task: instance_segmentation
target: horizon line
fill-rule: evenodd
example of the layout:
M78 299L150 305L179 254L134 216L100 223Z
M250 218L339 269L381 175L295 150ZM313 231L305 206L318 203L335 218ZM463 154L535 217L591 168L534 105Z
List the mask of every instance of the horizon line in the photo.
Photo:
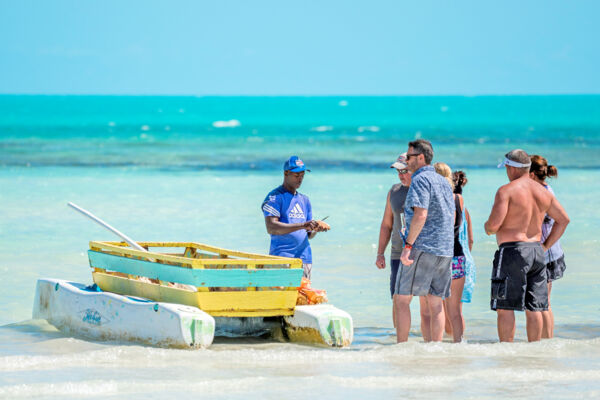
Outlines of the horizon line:
M499 94L495 93L485 94L162 94L158 93L152 94L129 94L107 93L0 93L0 96L59 96L64 97L68 96L89 97L183 97L193 97L197 98L212 97L315 97L356 97L455 97L520 97L530 96L534 97L583 96L600 96L600 93L513 93Z

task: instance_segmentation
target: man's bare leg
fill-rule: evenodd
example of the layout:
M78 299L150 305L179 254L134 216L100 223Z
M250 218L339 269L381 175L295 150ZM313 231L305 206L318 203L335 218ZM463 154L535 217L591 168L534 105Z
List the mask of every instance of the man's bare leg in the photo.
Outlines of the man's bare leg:
M426 296L420 296L419 299L420 305L421 327L421 331L424 342L431 342L431 317L429 309L429 305Z
M552 313L550 302L550 297L552 286L552 282L548 282L548 311L542 311L543 324L542 333L542 338L553 338L554 320L553 311Z
M462 313L461 300L465 281L465 277L452 280L451 285L451 296L444 300L444 304L446 309L447 317L452 327L453 337L455 343L461 342L464 332L464 319Z
M528 340L530 342L536 341L540 341L542 336L543 319L541 311L526 311L526 324Z
M502 310L498 309L497 312L497 320L498 334L500 342L513 342L516 328L515 323L515 318L513 310Z
M445 323L445 318L443 310L443 301L441 297L434 296L430 294L427 297L427 301L429 305L429 310L431 318L431 340L440 342L443 338L444 329Z
M407 341L411 323L410 303L413 295L394 295L394 303L396 311L396 321L397 341L398 343Z

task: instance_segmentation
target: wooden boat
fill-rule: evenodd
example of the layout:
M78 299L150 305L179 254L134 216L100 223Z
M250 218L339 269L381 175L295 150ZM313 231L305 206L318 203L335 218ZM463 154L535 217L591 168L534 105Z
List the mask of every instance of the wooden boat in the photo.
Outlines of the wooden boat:
M169 249L170 253L146 252L138 251L120 242L91 242L88 254L94 282L104 291L147 298L153 300L195 306L214 316L237 317L292 315L296 304L297 292L303 272L301 260L281 257L259 255L222 249L195 243L170 243L138 242L142 247L150 249Z
M99 290L82 284L54 279L38 279L33 310L33 319L44 319L62 331L79 336L99 340L130 341L157 346L183 348L207 348L213 341L215 329L214 318L197 308L178 304L171 304L156 302L141 298L124 296Z
M104 291L129 296L137 296L155 301L193 306L217 318L216 328L217 334L234 335L243 327L271 331L277 337L277 332L291 341L340 347L350 345L353 337L352 319L349 314L330 305L295 306L303 271L301 260L274 256L248 253L224 249L192 242L137 242L146 251L136 250L124 242L107 242L91 241L88 254L94 282Z

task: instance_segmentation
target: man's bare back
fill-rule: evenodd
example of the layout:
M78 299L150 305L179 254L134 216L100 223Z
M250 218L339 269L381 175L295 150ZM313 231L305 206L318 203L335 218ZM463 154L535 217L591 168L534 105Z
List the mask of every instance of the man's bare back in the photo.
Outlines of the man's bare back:
M528 174L524 173L518 177L521 171L515 169L508 171L511 182L499 188L496 194L494 205L489 218L485 225L486 233L491 234L495 233L498 245L508 242L539 242L541 238L541 227L546 213L559 223L559 228L555 234L554 229L543 245L544 249L548 248L561 236L569 221L567 214L553 195L541 185L529 178Z
M500 218L502 210L495 213L497 207L501 209L506 208L506 212L499 228L496 233L497 244L501 244L505 242L539 242L541 238L541 228L544 217L550 205L553 196L539 184L529 178L528 175L524 175L520 178L516 179L500 188L497 193L495 202L490 219L494 217Z

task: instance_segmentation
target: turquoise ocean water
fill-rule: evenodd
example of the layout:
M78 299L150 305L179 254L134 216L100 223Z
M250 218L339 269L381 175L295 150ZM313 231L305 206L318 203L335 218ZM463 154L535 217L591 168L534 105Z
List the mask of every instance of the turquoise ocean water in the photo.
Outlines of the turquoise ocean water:
M0 373L0 398L159 398L187 395L216 398L245 398L249 392L261 398L302 397L315 394L336 398L392 397L405 398L489 398L493 397L596 398L600 396L600 281L599 263L600 96L412 97L154 97L0 96ZM65 336L46 324L30 320L36 278L53 277L91 283L86 253L89 240L114 240L114 236L65 207L68 200L83 206L139 241L194 241L253 252L269 251L260 205L267 192L281 183L283 160L295 153L311 168L300 191L310 196L316 218L328 216L332 231L318 235L312 242L314 258L313 286L327 289L330 302L352 314L355 324L355 343L349 349L333 350L251 339L217 341L209 350L191 351L159 349L127 344L91 342ZM388 285L389 270L381 271L374 266L379 227L388 188L399 179L389 166L410 140L420 137L433 141L435 159L466 171L469 179L464 195L474 223L474 255L478 270L473 302L464 306L467 344L422 344L417 307L413 307L413 327L409 344L395 345ZM560 170L558 179L549 181L572 220L562 241L568 267L564 278L554 283L552 301L556 322L556 338L533 344L525 343L524 314L517 314L517 344L497 344L495 313L489 310L489 279L496 240L482 232L497 188L507 182L504 170L495 168L505 152L518 147L544 156Z

